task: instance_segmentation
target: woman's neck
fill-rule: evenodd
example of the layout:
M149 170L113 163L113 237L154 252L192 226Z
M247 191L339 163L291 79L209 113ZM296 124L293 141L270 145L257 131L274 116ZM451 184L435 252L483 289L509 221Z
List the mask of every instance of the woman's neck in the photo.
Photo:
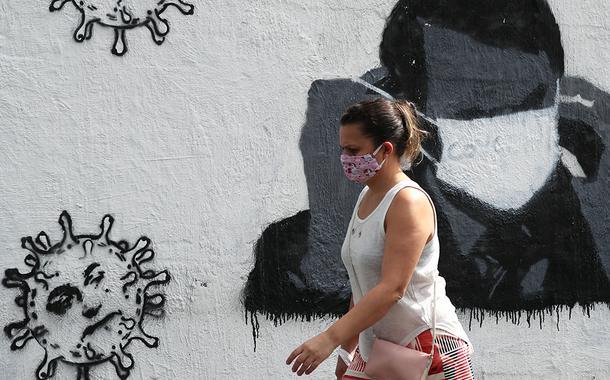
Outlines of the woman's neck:
M366 184L371 192L375 194L384 194L389 189L399 182L403 180L410 179L402 170L398 163L390 162L386 162L381 170L373 177L369 180Z

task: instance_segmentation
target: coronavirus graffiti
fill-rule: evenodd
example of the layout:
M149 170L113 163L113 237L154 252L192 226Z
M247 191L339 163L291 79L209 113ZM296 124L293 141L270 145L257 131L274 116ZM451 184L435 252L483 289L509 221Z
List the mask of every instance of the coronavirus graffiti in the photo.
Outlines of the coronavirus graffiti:
M5 326L4 331L12 339L11 350L22 349L28 341L34 340L44 349L45 354L37 370L37 379L48 379L54 376L57 365L60 361L77 367L78 379L88 380L91 366L110 360L120 379L126 379L134 365L133 356L124 350L132 341L139 340L150 348L159 346L159 339L149 335L141 327L145 316L162 316L165 297L152 288L170 282L170 274L165 270L160 272L143 268L142 265L155 257L148 238L142 236L132 248L124 241L115 242L108 237L114 219L109 215L103 217L100 235L74 235L70 216L65 210L58 219L64 233L61 241L53 245L45 232L40 232L36 238L26 237L22 238L22 247L29 251L24 261L30 271L22 272L15 268L6 269L2 284L10 288L18 288L22 291L15 300L24 313L24 319Z
M162 16L163 12L170 6L174 6L182 13L188 15L193 14L194 6L181 0L151 0L147 1L119 0L53 0L49 8L51 12L58 11L68 2L72 2L81 14L80 23L73 35L76 42L81 42L92 37L94 23L109 27L114 28L114 42L111 50L113 54L120 56L127 52L127 45L125 37L125 31L136 27L145 26L150 32L153 40L156 44L161 45L170 29L167 21Z

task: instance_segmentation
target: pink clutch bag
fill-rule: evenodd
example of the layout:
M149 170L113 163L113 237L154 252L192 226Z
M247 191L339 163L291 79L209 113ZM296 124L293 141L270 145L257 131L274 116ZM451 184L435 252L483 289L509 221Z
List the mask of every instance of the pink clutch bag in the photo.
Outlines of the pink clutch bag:
M436 287L436 281L434 281L433 312L433 335L431 352L427 353L399 345L383 339L376 338L364 370L365 374L375 380L419 380L426 379L429 369L431 365L434 351L434 343L436 334L435 325L436 316L435 311Z
M431 358L430 354L406 347L378 338L374 342L373 347L364 371L370 378L377 380L420 380L426 378Z

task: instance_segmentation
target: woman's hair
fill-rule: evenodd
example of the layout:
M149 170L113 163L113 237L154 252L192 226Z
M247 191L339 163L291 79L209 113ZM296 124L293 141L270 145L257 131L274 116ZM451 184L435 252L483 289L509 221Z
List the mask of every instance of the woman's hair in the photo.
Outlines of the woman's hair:
M411 166L421 151L421 144L427 132L419 128L414 104L405 100L388 100L382 97L359 102L349 106L340 119L340 124L359 124L363 134L373 139L376 147L385 141L392 142L395 148L395 153L399 158L405 158Z

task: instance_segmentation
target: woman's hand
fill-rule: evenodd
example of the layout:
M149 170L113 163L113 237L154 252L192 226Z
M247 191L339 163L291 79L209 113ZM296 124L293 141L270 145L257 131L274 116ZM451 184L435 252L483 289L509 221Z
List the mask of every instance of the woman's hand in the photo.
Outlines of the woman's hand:
M341 357L337 357L337 363L335 371L336 379L337 380L341 380L343 376L347 370L348 366L345 362Z
M306 341L296 348L289 356L286 361L286 364L290 365L294 359L294 363L291 370L294 372L298 370L297 375L300 376L304 373L309 374L313 372L339 345L333 341L326 331Z

